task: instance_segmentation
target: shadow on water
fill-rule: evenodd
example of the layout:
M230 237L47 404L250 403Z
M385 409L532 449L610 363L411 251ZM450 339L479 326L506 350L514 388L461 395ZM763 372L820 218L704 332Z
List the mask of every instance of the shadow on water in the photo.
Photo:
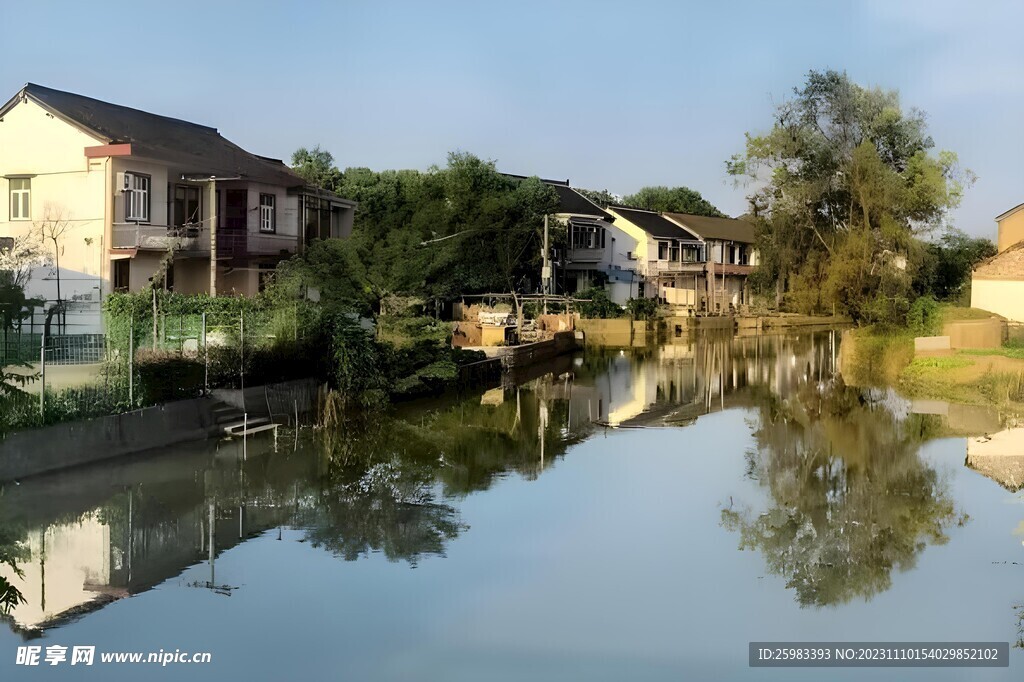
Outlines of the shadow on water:
M867 393L844 386L835 374L839 335L831 330L789 335L743 337L709 333L672 339L664 345L628 349L588 348L585 353L559 358L488 391L408 404L387 414L364 415L329 433L303 430L293 438L251 440L244 452L239 441L212 441L27 480L0 490L0 584L20 589L25 601L5 605L12 627L31 637L120 598L137 594L200 565L204 578L188 584L229 598L239 587L216 573L218 557L256 535L282 536L284 528L299 530L304 541L348 562L374 555L415 567L426 557L444 557L449 543L471 530L461 514L459 500L486 491L509 475L532 480L559 463L571 446L612 428L685 427L711 413L736 408L749 412L755 446L747 454L745 475L767 493L768 509L757 512L740 499L721 512L721 525L738 536L741 548L761 551L770 570L783 577L801 605L822 606L870 597L889 588L894 571L911 569L926 546L946 542L949 527L968 520L955 506L946 482L917 453L923 441L950 433L949 420L937 415L917 415L890 393Z

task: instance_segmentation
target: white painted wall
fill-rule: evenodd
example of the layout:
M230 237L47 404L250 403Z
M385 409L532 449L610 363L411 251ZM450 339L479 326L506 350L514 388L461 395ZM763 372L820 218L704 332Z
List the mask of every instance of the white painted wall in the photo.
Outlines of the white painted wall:
M69 321L75 325L68 333L93 333L99 331L98 305L100 298L110 288L106 278L106 245L104 240L106 159L86 159L84 148L104 142L51 114L30 100L14 105L4 116L0 126L0 237L16 237L38 232L48 215L52 218L60 214L68 223L68 230L60 241L60 285L62 298L80 302L79 309ZM29 295L56 299L57 279L54 246L52 242L45 244L51 262L34 270L26 290ZM31 175L31 220L11 220L10 181L4 175Z
M972 278L971 306L1003 316L1012 321L1024 322L1024 280L996 280Z

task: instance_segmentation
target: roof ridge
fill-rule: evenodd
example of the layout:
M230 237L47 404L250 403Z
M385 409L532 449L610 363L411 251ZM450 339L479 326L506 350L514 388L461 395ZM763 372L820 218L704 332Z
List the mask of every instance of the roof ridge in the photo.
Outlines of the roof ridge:
M106 106L113 107L176 123L182 124L214 132L219 134L219 130L215 127L197 123L187 120L155 113L141 109L111 102L68 91L58 89L29 82L22 88L22 92L30 96L36 95L32 89L36 89L65 96L71 96ZM46 102L47 106L58 107L52 103ZM45 96L45 92L38 95Z

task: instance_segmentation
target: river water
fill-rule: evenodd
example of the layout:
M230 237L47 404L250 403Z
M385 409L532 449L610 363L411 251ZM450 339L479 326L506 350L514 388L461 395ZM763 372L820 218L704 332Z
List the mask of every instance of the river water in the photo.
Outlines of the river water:
M828 330L775 336L681 338L647 348L596 348L533 370L516 385L401 408L327 434L306 428L247 441L202 443L7 485L0 496L0 551L16 558L22 577L0 568L27 599L0 626L0 679L169 680L631 680L728 679L1018 680L1024 663L1024 507L1018 460L991 444L1024 444L1004 416L975 408L905 401L890 389L851 388L835 377L840 335ZM753 669L748 666L748 641L1000 641L1012 644L1009 669ZM101 664L101 652L177 652L210 652L210 663ZM17 665L18 647L68 646L68 660L55 665ZM95 665L69 665L74 646L95 646Z

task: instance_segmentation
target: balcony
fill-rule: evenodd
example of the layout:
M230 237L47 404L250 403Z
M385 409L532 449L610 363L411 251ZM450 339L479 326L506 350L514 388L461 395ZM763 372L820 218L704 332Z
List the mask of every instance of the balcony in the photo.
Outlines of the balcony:
M269 233L249 233L245 235L246 242L245 251L247 255L290 255L297 252L298 240L297 235L285 235Z
M208 250L208 237L201 228L188 226L178 227L171 227L163 225L156 225L128 223L115 223L113 227L112 248L119 249L131 249L168 251L173 245L176 251L194 252Z
M568 257L570 261L578 263L599 262L604 259L605 249L601 248L571 248L568 252Z
M158 251L167 251L173 246L176 252L198 254L209 253L210 248L208 231L195 226L171 227L160 225L115 224L113 228L112 248ZM267 233L234 232L226 230L217 230L217 249L219 257L233 257L290 255L297 252L298 236Z
M297 252L298 238L294 235L282 235L271 233L258 233L218 231L217 238L217 251L219 257L231 257L236 258L252 256L269 256L290 255Z
M648 274L655 275L665 273L702 273L704 270L704 263L700 262L689 262L665 260L648 260Z
M714 275L728 275L743 276L751 274L755 267L751 265L724 263L713 263ZM708 264L708 271L711 271L711 264Z

